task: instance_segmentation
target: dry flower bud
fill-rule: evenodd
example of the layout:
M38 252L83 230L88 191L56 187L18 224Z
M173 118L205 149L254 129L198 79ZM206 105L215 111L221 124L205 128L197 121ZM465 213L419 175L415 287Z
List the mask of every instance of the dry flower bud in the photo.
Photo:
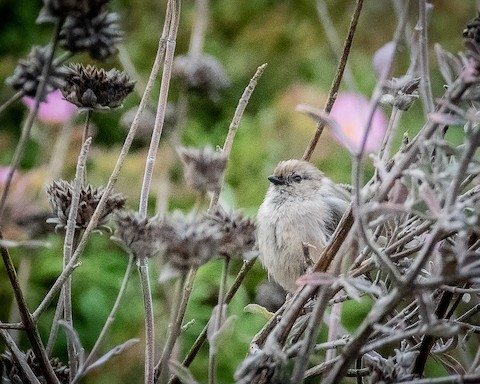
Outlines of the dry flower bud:
M101 10L104 4L108 3L108 0L44 0L44 5L39 14L37 19L37 23L48 22L55 22L56 19L61 18L65 18L70 16L77 17L91 17L97 15Z
M229 86L229 79L221 63L215 57L205 55L198 57L180 55L175 58L173 65L173 70L172 75L180 81L189 91L203 95L207 95L211 100L216 101L219 99L219 92Z
M184 166L185 179L190 186L202 193L209 191L215 191L220 185L221 179L226 167L227 161L226 155L221 151L214 151L212 147L208 146L202 149L181 147L177 150Z
M66 227L71 205L73 194L73 184L63 180L58 180L50 184L47 188L47 193L50 206L52 211L56 217L47 221L56 224L56 228L62 228ZM88 225L99 202L104 192L103 187L94 188L90 185L81 187L79 203L76 219L76 227L85 229ZM97 229L106 229L105 226L111 213L124 207L125 203L125 199L121 193L113 193L108 196L106 204L97 225Z
M90 65L86 67L80 64L72 64L69 68L69 73L66 78L66 84L62 91L64 98L81 108L98 109L108 109L120 107L125 98L134 88L134 83L126 74L115 69L107 71L100 67L100 69Z
M91 18L83 17L68 17L63 26L60 36L61 41L64 48L74 53L88 51L91 57L98 60L104 60L117 52L116 44L122 40L123 34L119 24L119 15L113 12L103 12Z
M13 75L7 78L6 83L16 90L21 90L25 96L35 97L44 66L48 59L50 48L49 46L42 47L34 46L26 59L19 60L18 64L14 71ZM63 66L57 66L52 62L44 91L40 98L41 101L45 100L47 94L55 90L63 87L65 83L65 78L68 72L67 68Z
M217 231L221 236L218 252L220 255L229 257L247 254L252 251L255 245L255 222L250 218L245 218L240 211L233 212L229 214L219 207L213 214L209 216L209 221L213 229Z
M216 231L212 227L204 217L185 216L179 212L174 212L174 214L163 222L160 228L159 235L161 241L165 249L165 256L174 268L180 271L186 271L191 268L196 268L210 260L216 253L222 236Z
M116 219L117 228L113 239L119 242L126 250L131 252L137 259L155 256L159 251L158 235L160 223L156 218L142 218L139 213L132 211L118 215Z

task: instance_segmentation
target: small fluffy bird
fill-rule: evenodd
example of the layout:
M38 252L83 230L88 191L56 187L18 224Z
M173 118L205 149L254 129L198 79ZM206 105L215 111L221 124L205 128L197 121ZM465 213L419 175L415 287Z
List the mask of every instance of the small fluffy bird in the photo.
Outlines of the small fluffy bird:
M295 283L298 278L305 273L307 264L303 246L308 246L308 253L313 263L318 260L328 241L338 224L350 201L350 197L347 190L336 184L329 179L311 163L300 160L288 160L279 162L272 176L267 177L271 183L257 214L257 239L259 248L260 258L270 277L289 292L294 292L297 287Z

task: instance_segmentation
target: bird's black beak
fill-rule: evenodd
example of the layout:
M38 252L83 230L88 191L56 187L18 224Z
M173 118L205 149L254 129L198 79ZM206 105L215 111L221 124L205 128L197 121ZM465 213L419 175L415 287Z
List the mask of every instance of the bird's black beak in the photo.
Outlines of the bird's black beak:
M268 179L272 184L277 185L285 185L286 183L285 179L284 178L273 175L272 175L268 177Z

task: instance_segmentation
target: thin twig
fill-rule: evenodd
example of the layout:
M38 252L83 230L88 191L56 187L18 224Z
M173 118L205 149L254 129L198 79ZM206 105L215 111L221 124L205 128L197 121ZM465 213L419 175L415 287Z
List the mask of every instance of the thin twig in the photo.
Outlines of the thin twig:
M215 321L214 326L212 332L212 338L214 341L220 329L225 317L225 308L224 301L226 293L228 272L230 261L230 257L227 256L224 261L223 266L222 274L220 282L218 298L217 307L212 313L216 313ZM210 384L216 384L216 366L217 366L216 362L217 346L215 345L210 345L209 354L209 358L208 375Z
M4 186L0 200L0 225L2 222L2 218L5 208L6 200L9 193L14 174L19 165L23 155L25 147L30 137L31 130L47 85L48 77L57 45L59 40L59 36L63 23L63 19L58 19L56 22L55 31L52 40L51 48L47 59L43 67L35 95L35 100L33 108L29 110L29 113L21 131L21 135L13 156L7 177Z
M16 92L11 98L6 101L1 105L0 106L0 114L17 101L21 99L24 95L24 93L21 89L20 91Z
M145 320L146 345L145 348L145 371L144 384L153 384L154 382L154 320L152 298L150 282L148 274L148 263L146 258L139 258L137 262L141 283L144 302Z
M141 216L146 217L148 202L149 191L153 175L153 171L159 144L163 128L166 111L166 107L172 69L175 47L180 15L180 0L169 0L167 10L169 20L169 29L168 36L166 40L166 50L159 96L155 121L150 144L147 156L144 175L142 185L139 210Z
M267 65L266 63L258 67L254 75L245 89L238 103L232 120L230 124L225 142L222 150L228 161L235 136L245 109L259 79L262 75ZM219 188L215 191L210 201L209 212L210 212L217 206L222 186L224 183L224 174L222 177L222 181Z
M188 280L186 272L181 273L179 280L177 283L177 292L173 302L175 306L172 310L172 317L170 330L160 360L155 368L155 383L166 384L169 378L169 361L175 344L180 334L181 326L185 313L190 295L197 271L192 269L188 274ZM188 294L184 294L184 290L189 291Z
M0 244L0 250L2 257L17 303L19 309L22 322L24 324L26 333L38 363L39 367L47 382L47 384L60 384L49 361L46 351L41 340L39 332L33 317L29 311L22 291L19 285L14 265L7 249ZM0 230L0 240L4 239L3 238L2 232Z
M83 373L89 366L93 361L99 348L105 337L109 329L115 318L117 312L120 306L120 303L126 291L127 285L132 271L132 267L134 263L134 259L133 255L130 255L123 279L118 293L115 302L105 323L95 343L83 365L79 369L76 376L72 382L72 384L76 384L83 377Z
M36 376L30 367L27 362L24 354L20 350L13 339L8 332L3 329L0 329L0 334L4 339L7 346L12 354L13 358L16 363L16 367L19 367L28 379L31 384L40 384L40 383Z
M234 282L230 288L225 298L224 304L229 304L241 285L244 279L255 263L256 257L248 261L244 261L242 267L238 273ZM202 331L199 335L184 359L182 365L186 367L190 366L196 356L207 338L207 334L209 322L204 327ZM179 382L178 378L174 377L173 379L168 382L171 384L178 384Z
M434 104L431 85L428 54L427 19L427 4L426 0L419 0L419 20L416 29L419 33L419 53L421 77L421 81L420 85L422 92L422 99L424 106L425 113L428 117L429 113L433 112L434 108Z
M328 114L331 110L336 99L350 51L356 29L363 4L363 0L357 0L354 12L352 16L347 37L345 41L342 54L333 80L324 109ZM302 158L304 160L309 161L323 131L324 126L324 122L319 122L317 126L315 134L308 145Z

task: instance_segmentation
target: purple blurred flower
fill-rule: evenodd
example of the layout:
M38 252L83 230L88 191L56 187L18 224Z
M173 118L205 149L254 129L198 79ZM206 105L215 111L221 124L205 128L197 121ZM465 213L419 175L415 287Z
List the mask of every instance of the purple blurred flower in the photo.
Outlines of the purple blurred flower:
M38 112L38 117L40 121L49 124L61 124L70 120L78 108L74 105L64 99L60 89L50 93L46 97L46 101L40 104ZM23 101L30 110L34 107L34 99L29 97L23 97Z
M337 98L330 115L338 124L334 125L338 128L330 127L334 138L344 146L351 151L358 152L360 149L364 134L368 121L370 109L370 102L364 95L357 93L340 93ZM384 114L380 109L376 109L373 117L371 126L365 148L365 152L374 152L380 148L385 132L387 125L387 120Z

